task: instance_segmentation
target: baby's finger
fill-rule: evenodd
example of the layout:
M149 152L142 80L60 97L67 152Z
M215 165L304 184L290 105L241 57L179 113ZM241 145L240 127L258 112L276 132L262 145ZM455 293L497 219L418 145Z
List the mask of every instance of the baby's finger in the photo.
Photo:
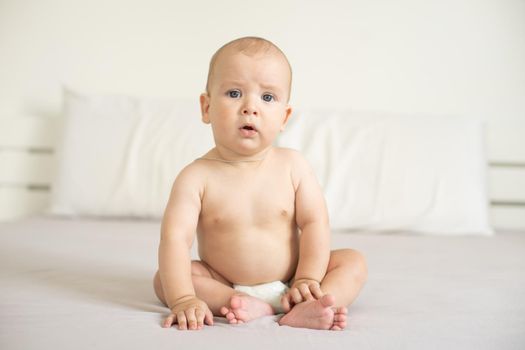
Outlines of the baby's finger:
M187 310L186 311L185 313L188 325L188 329L193 330L197 329L197 325L196 312L195 308L191 308Z
M187 328L187 324L186 317L184 311L181 311L177 313L177 317L178 329L182 330L186 330Z
M204 320L206 324L211 325L213 325L214 321L213 320L213 315L211 311L207 308L205 312L205 316Z
M197 329L202 329L204 324L203 325L204 316L205 318L205 313L202 309L198 308L197 308L195 312L196 319L197 323Z
M321 289L319 285L317 284L314 284L310 285L310 290L315 298L316 299L320 299L324 294Z
M286 293L286 294L282 296L281 301L281 305L285 313L289 312L291 308L289 297L290 299L290 297L289 293Z
M290 294L292 298L292 301L296 304L297 304L303 301L303 298L300 292L297 288L293 288L290 290Z
M302 296L305 300L314 300L314 299L307 284L306 284L303 283L299 285L298 288Z
M172 326L175 320L176 316L174 314L170 314L165 320L163 324L164 329L165 328L168 328Z

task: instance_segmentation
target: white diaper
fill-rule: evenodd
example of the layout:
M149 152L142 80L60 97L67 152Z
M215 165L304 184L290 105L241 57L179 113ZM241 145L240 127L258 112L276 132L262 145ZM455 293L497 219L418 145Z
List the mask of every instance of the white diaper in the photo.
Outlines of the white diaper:
M233 285L233 288L238 291L245 293L251 296L256 297L270 304L274 309L276 313L283 313L284 311L282 308L280 301L282 296L288 291L289 287L281 281L275 281L273 282L265 283L252 286Z

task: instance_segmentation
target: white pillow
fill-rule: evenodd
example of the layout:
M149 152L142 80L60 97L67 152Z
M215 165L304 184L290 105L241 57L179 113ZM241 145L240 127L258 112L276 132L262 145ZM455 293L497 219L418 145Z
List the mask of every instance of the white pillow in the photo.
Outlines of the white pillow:
M99 216L127 216L157 218L162 216L175 177L183 167L213 147L211 128L201 122L198 101L137 98L122 96L87 96L66 90L64 94L64 123L63 137L57 148L58 160L58 170L52 187L51 214Z
M409 117L334 111L307 111L294 114L278 141L278 145L299 150L309 160L324 190L332 229L383 231L405 231L439 234L492 234L488 217L488 204L486 180L486 162L483 144L483 127L481 122L465 118L439 117Z

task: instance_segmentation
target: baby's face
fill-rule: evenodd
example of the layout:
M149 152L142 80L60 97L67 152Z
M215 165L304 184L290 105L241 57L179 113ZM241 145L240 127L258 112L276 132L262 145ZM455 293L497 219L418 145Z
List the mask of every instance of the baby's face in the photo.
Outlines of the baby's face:
M287 62L284 58L276 53L260 54L249 56L239 52L231 52L225 51L217 60L208 86L209 92L201 95L201 102L202 118L205 123L211 124L216 145L219 150L232 157L243 157L256 155L271 146L278 134L284 127L291 113L291 108L288 104L289 85L291 77Z

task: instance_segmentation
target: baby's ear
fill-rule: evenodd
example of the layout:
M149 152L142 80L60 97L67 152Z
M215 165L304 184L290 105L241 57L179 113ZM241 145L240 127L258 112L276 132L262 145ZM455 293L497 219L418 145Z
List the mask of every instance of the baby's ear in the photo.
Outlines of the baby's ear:
M206 124L210 123L208 112L210 104L209 102L210 98L208 94L209 93L202 93L200 96L201 117L202 121Z
M287 124L290 117L292 113L292 107L289 105L288 104L285 110L285 116L283 122L282 122L280 130L281 132L285 130L286 124Z

